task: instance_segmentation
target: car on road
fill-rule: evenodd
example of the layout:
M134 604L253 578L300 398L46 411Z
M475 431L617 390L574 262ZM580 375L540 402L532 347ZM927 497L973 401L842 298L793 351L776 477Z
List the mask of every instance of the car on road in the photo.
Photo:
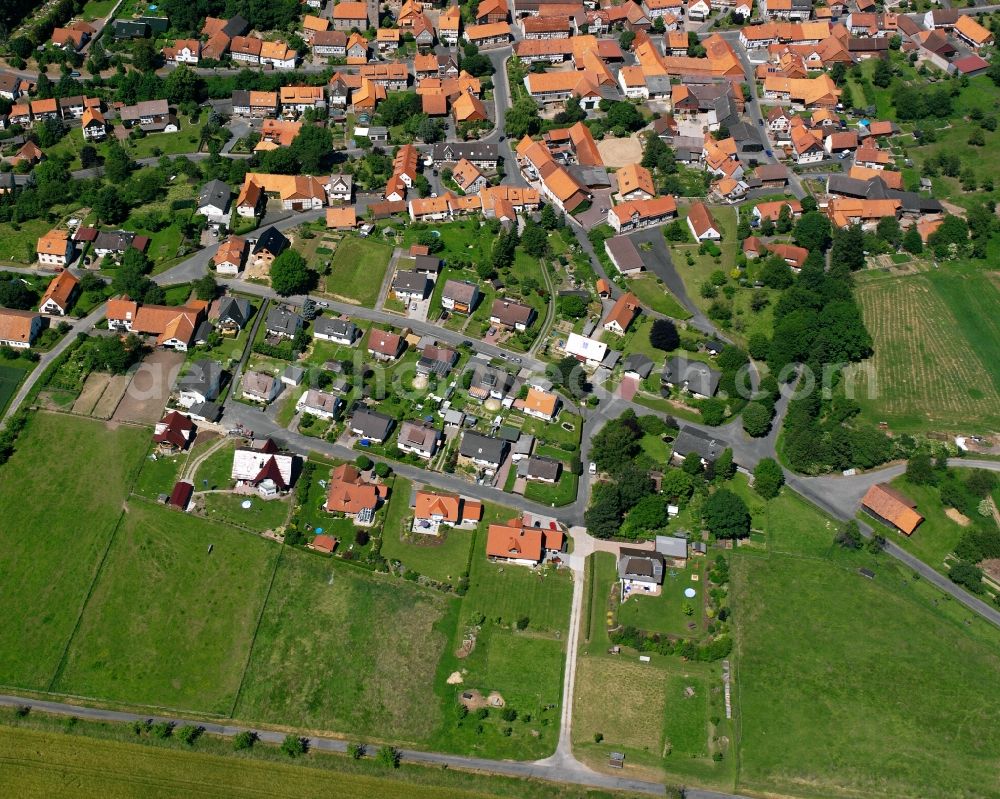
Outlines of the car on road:
M589 464L588 471L590 475L596 475L597 471L596 462L590 462Z
M765 150L765 154L770 158L773 158L773 151L771 150Z
M327 308L329 307L329 302L320 300L322 301L318 301L318 305L322 307Z

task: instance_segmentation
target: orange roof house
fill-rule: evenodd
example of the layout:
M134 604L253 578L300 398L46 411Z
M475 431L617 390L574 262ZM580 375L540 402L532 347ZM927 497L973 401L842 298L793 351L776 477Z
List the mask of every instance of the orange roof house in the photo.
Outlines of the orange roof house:
M455 494L439 494L421 490L416 493L414 515L416 519L431 519L454 525L458 525L468 522L477 522L481 519L483 507L481 502L470 500L466 500Z
M326 208L326 227L332 229L354 229L357 225L357 220L355 208L351 206L340 208Z
M621 197L626 200L641 198L649 199L656 194L654 183L650 171L639 164L629 164L615 172Z
M538 389L534 387L530 387L526 396L522 410L530 415L549 420L555 417L559 407L559 398L556 394Z
M984 27L980 23L970 16L960 14L957 19L953 29L956 35L972 47L977 49L993 43L994 37L991 31Z
M473 95L465 93L460 96L453 104L452 109L452 113L455 119L456 123L484 121L488 119L488 115L485 106L481 100Z
M619 297L603 322L604 329L623 336L641 310L639 299L633 294L627 291Z
M432 117L439 116L445 116L448 112L448 99L446 95L440 92L436 93L429 92L421 94L422 112Z
M36 253L43 263L54 262L65 264L69 239L69 234L67 230L53 229L37 239Z
M536 565L541 562L546 551L562 551L564 540L562 532L553 526L548 528L524 527L521 519L513 519L504 524L491 524L488 529L486 552L489 559L496 560L504 560L525 565Z
M74 292L79 284L79 280L68 270L63 270L51 281L42 298L39 307L40 311L46 313L56 313L60 315L65 315Z
M386 485L364 482L356 466L349 464L343 464L332 470L328 487L325 509L330 512L342 513L353 518L366 509L374 511L388 494Z
M893 527L909 537L924 519L915 509L917 504L884 482L871 486L863 498L861 503L864 510L876 518Z

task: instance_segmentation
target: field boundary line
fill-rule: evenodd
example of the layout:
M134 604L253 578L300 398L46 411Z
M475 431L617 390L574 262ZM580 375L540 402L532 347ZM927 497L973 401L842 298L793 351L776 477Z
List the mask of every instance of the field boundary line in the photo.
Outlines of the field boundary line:
M229 718L235 718L235 714L245 682L246 677L256 644L256 641L263 618L274 584L278 568L284 553L285 545L283 541L278 552L265 595L259 612L243 669L240 682L235 695L233 704L229 714Z

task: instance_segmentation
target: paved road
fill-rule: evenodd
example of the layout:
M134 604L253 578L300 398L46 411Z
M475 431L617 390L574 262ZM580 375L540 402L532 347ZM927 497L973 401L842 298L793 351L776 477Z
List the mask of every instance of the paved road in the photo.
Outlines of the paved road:
M513 761L502 761L405 749L400 751L403 762L432 765L520 778L531 778L618 791L630 791L659 796L666 794L664 786L658 783L600 774L587 769L561 765ZM129 723L136 721L172 722L177 726L191 725L201 727L208 734L230 737L247 730L255 730L261 741L271 744L281 744L286 733L173 716L137 714L8 695L0 695L0 706L29 706L36 711L100 722ZM324 752L347 753L348 741L310 735L307 739L309 748ZM737 799L726 794L690 794L696 797Z

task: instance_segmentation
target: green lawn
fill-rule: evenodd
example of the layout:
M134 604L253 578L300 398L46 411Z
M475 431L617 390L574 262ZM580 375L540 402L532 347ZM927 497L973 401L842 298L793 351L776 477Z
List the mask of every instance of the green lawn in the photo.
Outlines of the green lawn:
M874 340L874 357L850 372L857 378L844 384L861 406L863 418L873 423L885 421L896 432L952 431L967 434L990 432L1000 426L1000 291L987 272L954 265L936 271L901 277L870 277L858 284L857 294L867 326Z
M4 225L3 234L0 238L0 261L10 261L22 264L32 264L36 259L36 247L38 238L52 229L53 224L44 219L26 220L18 225L16 230L11 222Z
M691 559L687 568L668 567L660 595L655 597L638 594L630 597L618 608L618 619L620 624L654 632L660 632L685 637L699 636L703 617L702 606L705 581L704 559ZM684 591L689 588L694 588L698 595L691 599L685 598ZM690 616L684 612L685 605L693 610ZM691 577L697 573L700 581L692 581Z
M16 452L0 470L0 583L9 590L0 591L0 614L6 620L0 627L0 684L37 690L46 690L70 638L122 510L122 504L149 443L149 430L125 426L109 429L104 423L75 417L38 413L31 419L19 439Z
M628 289L636 295L645 307L669 317L682 320L689 319L691 315L670 292L660 279L651 273L645 273L627 280Z
M308 552L289 550L283 554L251 657L235 716L239 718L388 739L400 744L426 742L440 723L439 705L433 693L435 668L450 635L439 628L449 602L441 595L389 578L378 577Z
M860 517L871 523L881 531L887 538L913 554L936 570L946 573L944 562L945 557L953 552L965 528L947 516L937 488L933 486L912 484L904 475L892 481L890 484L917 504L917 511L926 518L909 538L895 530L882 529L881 525L865 514Z
M439 536L430 536L411 532L412 512L409 503L411 484L405 479L397 477L393 485L393 491L386 514L381 553L388 560L398 560L408 568L441 582L454 584L467 569L470 550L476 534L473 530L449 529Z
M235 441L222 446L202 461L194 476L195 491L227 489L233 487L235 481L231 479L233 456L236 446Z
M653 459L656 464L665 464L669 460L671 451L670 445L660 436L649 434L645 434L640 440L640 444L642 451Z
M557 484L551 484L535 481L528 481L525 490L524 496L528 499L555 507L560 507L571 504L576 500L579 478L570 470L564 466Z
M326 291L333 295L369 308L374 307L384 276L392 255L392 248L371 238L348 237L340 242L331 260L331 273L326 279Z
M205 517L212 521L224 522L255 531L275 530L284 524L289 514L289 502L284 500L275 500L265 501L259 498L227 493L212 493L204 495ZM248 499L252 506L248 509L242 508L242 503Z
M18 366L0 365L0 416L4 412L7 406L17 392L19 385L33 365L25 361L18 361Z
M162 706L225 715L231 712L279 547L271 542L164 507L138 501L128 507L70 648L55 690L131 704Z
M87 0L82 12L83 18L87 21L91 21L104 18L109 14L116 4L118 0Z
M133 488L133 492L147 499L156 500L162 494L170 494L188 457L187 453L169 456L156 455L155 460L149 456L144 460L138 477Z
M981 687L992 684L1000 666L999 633L977 618L970 631L959 619L970 617L968 611L949 612L939 592L932 601L909 573L884 559L874 565L868 555L851 556L839 562L785 555L734 558L733 582L737 645L736 697L742 727L740 785L750 790L814 796L920 797L994 796L1000 746L1000 698ZM872 566L878 575L870 582L856 572L861 564Z

